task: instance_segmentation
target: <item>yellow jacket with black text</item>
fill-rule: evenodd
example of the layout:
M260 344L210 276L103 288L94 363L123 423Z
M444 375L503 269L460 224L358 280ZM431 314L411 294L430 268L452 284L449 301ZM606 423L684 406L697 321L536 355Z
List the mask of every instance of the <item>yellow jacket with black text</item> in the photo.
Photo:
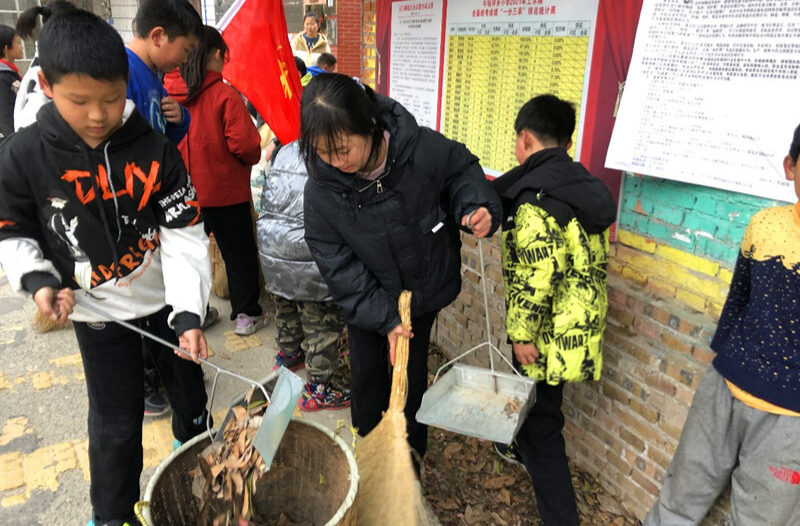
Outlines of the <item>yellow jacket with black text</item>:
M521 366L527 375L552 385L600 378L602 362L601 348L607 313L606 268L608 257L608 228L615 218L615 203L603 182L591 176L581 164L573 161L564 148L548 148L533 154L522 164L495 180L493 184L503 202L502 260L507 313L506 330L511 342L534 343L542 356L533 364Z

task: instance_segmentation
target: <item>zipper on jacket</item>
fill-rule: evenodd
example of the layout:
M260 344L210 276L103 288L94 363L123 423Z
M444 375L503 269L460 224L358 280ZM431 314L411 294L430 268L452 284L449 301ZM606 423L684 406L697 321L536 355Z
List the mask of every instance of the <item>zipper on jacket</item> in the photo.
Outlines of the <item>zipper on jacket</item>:
M376 191L378 194L383 193L383 189L382 185L381 180L389 175L391 168L395 161L396 160L392 160L391 164L387 163L387 167L384 173L368 184L362 188L357 191L360 193L362 193L374 185L376 186Z

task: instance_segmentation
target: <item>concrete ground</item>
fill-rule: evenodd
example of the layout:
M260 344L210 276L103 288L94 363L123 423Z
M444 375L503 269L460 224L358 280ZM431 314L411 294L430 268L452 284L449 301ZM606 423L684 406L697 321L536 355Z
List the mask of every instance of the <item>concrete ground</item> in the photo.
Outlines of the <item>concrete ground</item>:
M33 302L11 292L4 273L0 270L0 438L0 525L52 526L57 525L84 526L90 516L86 421L88 406L80 357L74 333L71 329L39 334L30 325L36 308ZM272 370L276 354L274 321L254 335L244 338L233 334L233 322L229 321L230 304L212 295L211 303L220 310L221 320L206 333L213 354L209 361L248 378L260 379ZM142 497L155 468L170 454L173 440L170 425L170 413L160 417L144 419L144 470L141 480ZM220 423L231 400L248 389L246 384L226 376L220 376L212 411ZM335 429L339 421L349 424L349 409L299 415ZM206 369L208 393L214 374L213 369ZM262 305L272 314L272 304L263 297Z

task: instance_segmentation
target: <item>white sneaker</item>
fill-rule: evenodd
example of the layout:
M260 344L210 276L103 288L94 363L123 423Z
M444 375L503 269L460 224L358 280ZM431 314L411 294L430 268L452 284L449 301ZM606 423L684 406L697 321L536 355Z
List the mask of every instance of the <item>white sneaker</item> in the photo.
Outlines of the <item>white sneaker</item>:
M264 313L260 316L248 316L245 314L241 313L237 315L236 324L234 331L235 334L244 336L251 335L268 324L270 320L268 313Z

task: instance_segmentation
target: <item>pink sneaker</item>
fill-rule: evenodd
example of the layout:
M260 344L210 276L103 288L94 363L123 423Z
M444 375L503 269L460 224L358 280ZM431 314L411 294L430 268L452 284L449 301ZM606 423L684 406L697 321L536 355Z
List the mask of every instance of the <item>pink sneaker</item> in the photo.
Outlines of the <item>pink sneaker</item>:
M252 317L242 313L237 315L236 324L234 331L235 334L244 336L251 335L268 324L270 320L268 314L265 313L260 316L254 316Z

